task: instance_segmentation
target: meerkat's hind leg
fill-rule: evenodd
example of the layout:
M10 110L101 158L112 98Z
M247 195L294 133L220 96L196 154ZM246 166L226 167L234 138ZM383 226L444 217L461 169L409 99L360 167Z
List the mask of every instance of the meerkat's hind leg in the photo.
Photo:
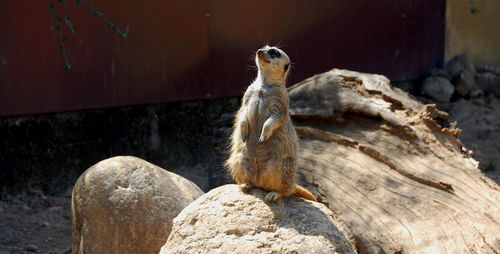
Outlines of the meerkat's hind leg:
M246 193L247 192L253 188L254 188L254 185L248 182L246 183L240 184L239 186L241 191Z
M273 191L269 192L265 197L265 200L268 201L274 202L275 201L281 197L282 195L280 193Z

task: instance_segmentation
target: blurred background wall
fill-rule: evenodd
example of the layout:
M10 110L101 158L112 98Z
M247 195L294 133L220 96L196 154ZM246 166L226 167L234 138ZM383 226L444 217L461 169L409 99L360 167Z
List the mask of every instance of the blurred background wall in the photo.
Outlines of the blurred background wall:
M27 2L9 0L0 2L0 117L104 108L110 107L239 96L255 76L253 52L267 43L280 46L288 53L294 63L289 85L334 67L383 74L394 80L415 79L442 65L444 56L445 0L420 1L404 0L391 1L381 0L302 1L298 0L196 0L176 1L154 0L147 1L115 0L92 2L85 0L51 0Z
M446 42L445 59L447 61L459 54L467 53L472 62L483 64L496 65L500 65L500 1L496 0L448 0L446 7Z

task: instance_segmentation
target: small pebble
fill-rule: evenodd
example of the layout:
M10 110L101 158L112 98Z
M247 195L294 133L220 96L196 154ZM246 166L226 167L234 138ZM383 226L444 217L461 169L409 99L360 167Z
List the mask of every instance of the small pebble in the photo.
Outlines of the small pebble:
M60 211L63 210L63 207L59 206L55 206L48 208L49 211L54 212Z
M26 248L25 250L30 252L34 252L38 251L39 247L38 249L38 246L31 244L29 244Z
M29 212L33 210L31 207L25 204L24 203L22 207L25 212Z

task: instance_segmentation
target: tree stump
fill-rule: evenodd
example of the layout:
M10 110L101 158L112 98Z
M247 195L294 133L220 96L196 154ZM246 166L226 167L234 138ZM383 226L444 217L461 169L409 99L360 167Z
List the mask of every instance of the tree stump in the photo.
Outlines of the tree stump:
M437 110L435 105L425 105L399 89L391 87L389 80L384 76L335 69L308 79L289 88L290 102L290 112L296 123L296 130L301 139L298 163L301 183L310 189L335 213L344 220L355 236L358 253L500 253L500 187L482 174L476 161L470 157L471 153L462 144L458 138L461 132L456 126L448 123L448 113Z

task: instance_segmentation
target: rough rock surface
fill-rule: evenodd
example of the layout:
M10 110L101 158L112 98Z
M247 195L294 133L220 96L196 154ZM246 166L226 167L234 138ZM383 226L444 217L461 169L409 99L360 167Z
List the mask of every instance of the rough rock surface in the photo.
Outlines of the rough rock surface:
M437 77L441 77L446 79L449 80L452 78L446 69L434 69L432 70L431 71L430 76Z
M160 254L173 253L355 253L354 248L346 236L342 231L347 232L341 221L323 204L308 201L295 197L282 198L275 202L265 202L264 197L268 193L260 189L255 188L247 194L241 192L238 185L225 185L210 191L184 209L174 220L174 225L168 240L161 250Z
M477 90L477 86L475 82L475 72L470 70L465 70L465 71L461 73L458 77L453 80L453 82L455 85L456 90L460 95L465 97L466 96L470 95L471 92Z
M477 90L478 90L475 80L475 76L476 72L474 66L466 54L462 54L455 57L449 61L446 65L447 70L450 75L452 82L455 86L457 93L464 97L467 96L477 97L479 95Z
M448 121L449 115L437 109L435 105L424 105L397 88L392 88L388 79L382 76L334 69L306 80L289 88L291 113L296 121L296 129L301 139L298 162L301 183L308 188L351 228L356 240L359 253L497 253L500 248L500 187L481 173L475 160L470 157L469 151L458 138L462 131Z
M476 76L476 81L478 88L482 90L487 94L492 94L498 98L500 98L500 75L490 72L486 72L482 73L477 73Z
M442 77L429 77L424 80L422 87L423 92L430 97L436 101L441 102L449 102L456 88L451 84L449 80Z
M475 70L474 66L466 54L462 54L453 58L446 64L446 68L452 80L456 78L462 73L465 71L473 71Z
M157 253L166 240L171 230L173 218L187 205L204 193L195 184L188 180L136 157L127 156L125 157L114 157L100 162L91 167L80 176L75 185L72 195L72 211L73 233L72 252L77 253Z

